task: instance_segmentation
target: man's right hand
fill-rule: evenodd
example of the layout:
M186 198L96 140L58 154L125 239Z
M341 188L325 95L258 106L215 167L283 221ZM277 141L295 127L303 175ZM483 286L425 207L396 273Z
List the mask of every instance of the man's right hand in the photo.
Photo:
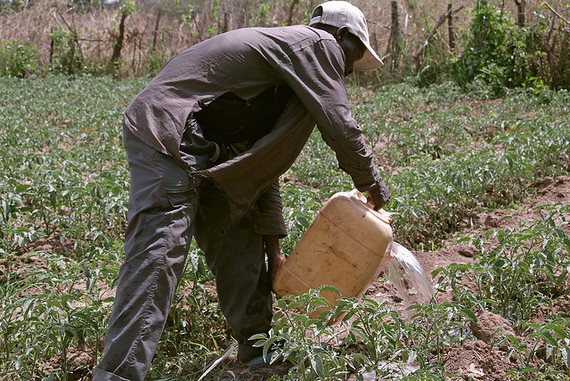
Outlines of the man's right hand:
M381 179L379 182L375 183L372 187L368 189L367 194L367 201L372 203L374 210L378 210L382 208L386 205L390 198L391 194L385 183Z

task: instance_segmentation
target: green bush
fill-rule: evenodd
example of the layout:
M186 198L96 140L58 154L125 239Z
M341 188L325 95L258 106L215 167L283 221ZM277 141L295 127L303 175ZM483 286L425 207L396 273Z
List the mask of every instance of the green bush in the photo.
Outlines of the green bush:
M492 87L490 96L501 97L505 95L505 88L516 88L524 85L535 76L531 73L529 63L530 56L529 52L535 53L535 39L529 38L525 30L514 25L513 21L497 10L485 0L480 0L477 4L474 17L471 22L469 30L470 34L464 45L462 54L451 63L451 77L464 88L468 88L471 83L479 81Z
M36 47L19 40L7 40L0 43L0 76L9 76L22 78L38 71L38 53Z

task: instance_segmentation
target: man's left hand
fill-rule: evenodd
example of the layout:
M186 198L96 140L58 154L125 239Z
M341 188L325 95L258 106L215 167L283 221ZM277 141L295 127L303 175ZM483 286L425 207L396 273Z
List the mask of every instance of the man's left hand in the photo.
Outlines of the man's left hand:
M268 260L269 271L272 284L278 271L283 265L286 260L284 256L281 252L279 242L279 236L275 235L264 235L263 238L265 243L265 247Z

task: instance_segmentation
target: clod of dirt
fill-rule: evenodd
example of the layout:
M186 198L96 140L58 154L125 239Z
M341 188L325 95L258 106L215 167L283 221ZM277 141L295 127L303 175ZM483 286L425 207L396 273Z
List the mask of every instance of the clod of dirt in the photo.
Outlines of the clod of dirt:
M473 258L474 256L478 251L476 247L471 245L461 245L457 247L457 252L461 255L468 258Z
M488 214L485 220L484 225L487 227L493 228L497 228L499 226L498 222L498 218L490 214L489 216Z
M514 358L510 361L506 359L504 354L481 340L473 342L467 342L462 345L449 348L446 352L444 359L446 369L449 375L454 375L462 379L470 380L501 381L505 379L506 373L516 367L518 364L513 364Z
M554 180L553 179L552 177L548 176L546 177L541 179L537 179L532 185L532 187L541 188L545 188L552 184Z
M67 351L66 360L67 365L71 371L67 376L67 380L72 381L84 381L92 379L89 375L91 369L93 365L94 354L92 349L85 347L77 348L73 347L69 347ZM53 358L46 364L40 367L40 372L44 374L55 374L62 361L61 355Z
M501 316L488 311L484 311L478 315L477 322L471 322L470 327L475 337L488 344L500 342L499 348L505 350L508 348L508 341L500 339L502 337L510 334L514 336L515 333L507 319Z

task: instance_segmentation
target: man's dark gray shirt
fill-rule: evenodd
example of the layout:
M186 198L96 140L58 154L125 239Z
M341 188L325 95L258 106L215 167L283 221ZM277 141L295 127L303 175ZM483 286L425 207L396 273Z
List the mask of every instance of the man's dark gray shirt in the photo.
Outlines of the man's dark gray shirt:
M335 151L340 167L350 175L359 190L365 191L380 179L374 166L372 153L367 147L361 131L351 114L344 82L345 56L340 46L331 34L315 28L300 25L289 27L261 28L248 28L236 30L213 37L188 49L172 59L129 105L125 113L125 124L138 138L153 148L182 162L179 149L187 119L193 113L198 112L221 95L230 92L246 100L252 99L270 87L285 84L294 91L296 100L291 101L276 125L272 137L260 139L251 150L230 161L208 169L204 174L220 185L236 205L245 208L292 164L308 138L311 128L316 124L327 144ZM250 177L253 169L256 176Z

